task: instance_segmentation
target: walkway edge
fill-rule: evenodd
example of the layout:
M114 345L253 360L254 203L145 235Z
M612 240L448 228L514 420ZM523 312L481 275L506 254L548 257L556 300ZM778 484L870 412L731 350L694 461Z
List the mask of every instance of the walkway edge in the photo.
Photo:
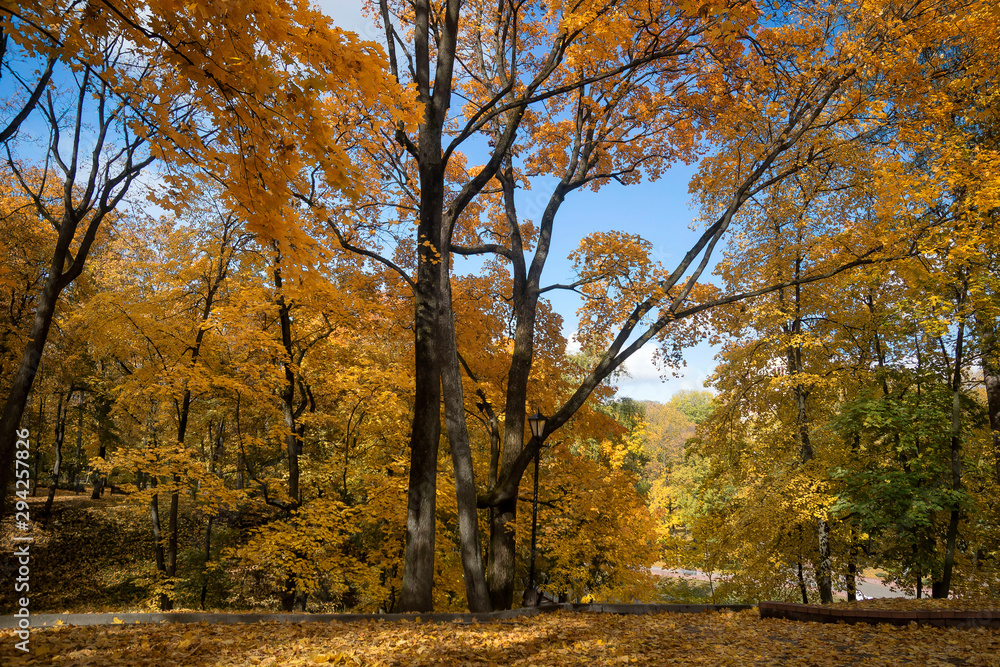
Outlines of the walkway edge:
M710 611L751 609L750 605L640 604L581 604L563 603L485 613L331 614L285 613L206 613L197 612L153 613L40 614L28 616L31 628L62 626L79 626L154 623L200 623L245 624L267 622L297 623L316 622L331 623L369 621L402 622L446 622L473 623L499 621L558 611L622 614L697 613ZM14 616L0 616L0 629L15 629L21 619Z
M931 625L937 627L981 627L1000 628L1000 611L948 611L940 610L897 611L843 608L815 605L762 601L759 605L760 617L800 621L836 623L841 622L852 624L858 623L904 625L914 622L920 625Z

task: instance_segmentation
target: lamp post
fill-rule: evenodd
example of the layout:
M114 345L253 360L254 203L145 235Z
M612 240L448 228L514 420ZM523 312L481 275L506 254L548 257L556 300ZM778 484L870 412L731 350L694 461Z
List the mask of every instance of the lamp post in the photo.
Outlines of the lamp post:
M535 588L535 567L537 524L538 485L539 475L539 462L542 439L547 419L539 410L528 418L528 420L533 439L538 440L535 457L534 470L533 510L531 540L531 550L529 572L529 591L534 592ZM537 601L537 595L533 597Z

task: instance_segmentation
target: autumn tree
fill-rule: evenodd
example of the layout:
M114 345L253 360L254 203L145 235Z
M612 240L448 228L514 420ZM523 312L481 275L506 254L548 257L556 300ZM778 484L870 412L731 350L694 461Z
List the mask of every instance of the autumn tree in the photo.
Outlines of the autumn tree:
M881 113L880 98L871 85L879 59L907 35L931 40L935 8L923 5L893 13L888 22L869 7L842 15L818 5L790 10L788 23L767 23L746 32L758 15L753 7L738 4L671 13L665 8L637 8L629 18L598 7L588 17L562 7L558 24L529 7L469 8L384 3L379 6L391 69L397 79L414 81L423 120L415 139L402 126L384 134L396 142L369 154L380 166L381 189L364 205L337 208L314 187L299 196L324 218L340 245L397 271L415 293L417 404L413 427L405 609L429 609L436 449L440 433L439 406L443 400L456 474L469 599L474 610L496 605L510 604L512 536L501 528L514 515L511 506L522 476L541 442L524 444L524 379L530 374L532 318L541 293L562 287L581 288L589 299L584 311L588 334L603 353L571 399L554 408L547 435L564 426L597 387L646 341L672 334L668 347L675 356L694 327L677 322L722 304L820 279L875 259L883 245L850 243L811 272L724 296L697 282L747 201L808 167L829 161L872 136L870 119ZM725 150L706 161L694 187L706 193L708 225L681 264L668 271L646 261L644 241L624 233L603 233L587 240L577 256L581 280L571 285L543 285L538 281L552 241L552 223L565 196L574 189L615 179L629 182L687 154L698 128ZM475 494L451 295L452 255L485 254L509 265L518 323L506 406L500 479L483 493ZM536 234L517 218L513 194L523 176L550 174L561 180L547 204ZM484 586L472 496L492 513L489 582ZM484 166L470 168L458 150L477 135L487 143ZM390 234L379 211L394 211L409 238L398 246L383 245ZM456 90L468 101L460 114L448 112ZM611 47L627 33L642 36L623 51ZM542 101L553 113L551 126L535 110ZM524 148L532 152L523 162L510 159ZM543 50L541 36L555 40ZM601 309L611 303L635 306ZM743 35L748 49L732 38ZM418 256L411 268L407 252Z
M3 133L10 168L42 217L58 232L48 273L34 312L34 323L0 421L3 461L0 487L6 489L11 470L13 438L34 379L59 294L81 274L98 229L120 204L139 175L160 156L178 165L196 165L231 185L233 207L260 212L256 229L266 229L282 216L277 207L250 205L264 191L280 200L290 161L298 165L299 153L288 150L292 133L309 139L300 145L302 153L312 152L329 182L340 188L348 186L349 161L336 146L333 124L315 122L323 91L339 90L342 98L392 107L396 93L380 74L381 66L371 50L331 27L329 21L303 3L282 3L278 12L251 3L238 10L229 5L192 13L168 3L127 6L113 3L26 3L0 5L0 57L9 79L15 70L41 63L41 74L33 86L23 77L24 91L12 85L4 106L14 112L5 119ZM34 113L46 127L47 158L35 164L26 161L24 134L16 133ZM83 144L83 124L95 127L95 143ZM180 170L171 179L175 185L194 183ZM268 42L272 55L258 57L258 47ZM58 91L43 94L49 80L58 81ZM281 114L271 114L276 104L291 105ZM52 196L47 187L52 182L60 192ZM39 171L38 179L28 175L31 168ZM264 218L275 210L270 224Z

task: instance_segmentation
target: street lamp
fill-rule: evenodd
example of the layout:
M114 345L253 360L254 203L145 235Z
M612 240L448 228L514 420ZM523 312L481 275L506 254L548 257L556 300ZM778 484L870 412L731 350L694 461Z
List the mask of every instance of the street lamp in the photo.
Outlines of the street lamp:
M530 429L533 437L541 439L547 420L547 418L539 411L528 417Z
M534 468L533 512L532 521L531 546L528 592L526 596L531 595L537 606L538 596L535 590L535 568L537 525L537 515L539 472L539 461L543 435L547 419L539 410L533 415L529 416L528 420L533 439L538 440L535 457Z

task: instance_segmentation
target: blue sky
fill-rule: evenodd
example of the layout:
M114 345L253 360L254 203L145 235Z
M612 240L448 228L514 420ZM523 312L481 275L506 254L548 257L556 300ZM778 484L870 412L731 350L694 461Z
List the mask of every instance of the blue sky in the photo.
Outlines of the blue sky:
M571 264L566 258L576 248L583 237L594 231L617 229L640 235L653 244L653 258L672 269L698 236L689 228L697 213L689 207L688 182L695 168L679 164L665 173L658 181L626 187L616 184L607 185L597 193L588 190L571 193L562 206L555 223L553 247L543 277L543 284L573 282ZM626 367L630 377L619 379L619 395L645 400L667 401L678 390L703 389L703 382L714 368L714 350L705 343L685 351L686 367L679 370L679 377L662 380L652 361L653 349L646 347L631 358ZM364 38L382 42L385 35L361 14L361 3L357 0L320 0L317 4L343 29L354 31ZM554 307L566 320L565 334L569 339L576 329L577 320L575 312L580 305L579 297L569 292L550 293ZM536 204L532 212L531 196L549 195L542 182L518 202L519 212L525 217L537 219L540 209Z

